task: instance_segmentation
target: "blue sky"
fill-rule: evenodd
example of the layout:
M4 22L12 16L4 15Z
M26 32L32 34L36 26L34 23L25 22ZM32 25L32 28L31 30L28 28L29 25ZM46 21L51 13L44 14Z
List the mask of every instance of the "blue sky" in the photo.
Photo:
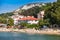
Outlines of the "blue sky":
M0 13L10 12L17 9L21 6L29 3L35 3L40 2L38 3L43 2L44 3L49 2L53 2L57 0L0 0Z

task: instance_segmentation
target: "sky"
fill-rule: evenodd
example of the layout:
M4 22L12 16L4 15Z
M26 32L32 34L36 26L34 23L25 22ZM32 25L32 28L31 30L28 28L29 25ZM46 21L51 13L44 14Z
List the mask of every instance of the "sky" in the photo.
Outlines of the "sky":
M41 3L44 2L42 3L53 2L57 0L0 0L0 13L12 12L13 11L17 9L23 5L31 3L39 3L37 2Z

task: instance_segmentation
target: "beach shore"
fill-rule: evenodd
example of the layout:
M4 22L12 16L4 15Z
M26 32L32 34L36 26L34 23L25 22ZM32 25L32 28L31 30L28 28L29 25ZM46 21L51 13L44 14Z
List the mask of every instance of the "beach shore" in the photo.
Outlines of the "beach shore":
M53 34L60 35L60 30L56 29L58 30L49 29L41 30L29 29L16 29L8 28L10 29L4 28L0 28L0 32L22 32L30 34L37 34L35 33L40 34Z

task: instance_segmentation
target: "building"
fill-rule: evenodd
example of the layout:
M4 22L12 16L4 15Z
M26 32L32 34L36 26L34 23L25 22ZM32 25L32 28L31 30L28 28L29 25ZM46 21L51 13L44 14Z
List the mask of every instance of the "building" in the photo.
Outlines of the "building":
M44 11L40 11L37 15L38 19L43 19L44 15Z
M17 25L22 22L26 22L32 24L37 24L39 22L37 21L38 19L32 16L28 16L18 15L14 15L10 17L14 20L14 24Z
M27 17L20 18L19 21L24 22L26 22L32 24L37 24L39 22L37 20L39 19L32 17L34 16L25 16Z

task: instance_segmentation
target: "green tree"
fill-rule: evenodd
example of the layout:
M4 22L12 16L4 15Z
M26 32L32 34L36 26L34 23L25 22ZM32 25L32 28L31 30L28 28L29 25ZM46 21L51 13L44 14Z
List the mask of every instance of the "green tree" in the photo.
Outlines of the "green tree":
M43 20L39 20L38 25L41 26L45 25L49 25L49 19L45 19Z
M8 19L8 24L9 26L13 26L14 24L14 20L11 18Z
M60 15L60 4L59 0L57 2L53 2L53 3L49 5L49 3L46 7L47 7L47 11L45 7L45 16L44 19L49 19L51 24L58 24L59 26L60 22L60 17L59 19Z
M8 17L13 15L13 12L9 12L7 13L2 13L1 12L0 17L7 18L8 18Z
M2 17L0 17L0 23L6 24L7 22L6 18Z
M38 14L41 8L37 6L34 7L27 10L22 11L20 14L27 16L32 16L37 17L37 12Z
M22 22L18 25L27 26L28 23L24 22Z
M36 24L27 24L27 28L33 28L38 29L40 27Z

